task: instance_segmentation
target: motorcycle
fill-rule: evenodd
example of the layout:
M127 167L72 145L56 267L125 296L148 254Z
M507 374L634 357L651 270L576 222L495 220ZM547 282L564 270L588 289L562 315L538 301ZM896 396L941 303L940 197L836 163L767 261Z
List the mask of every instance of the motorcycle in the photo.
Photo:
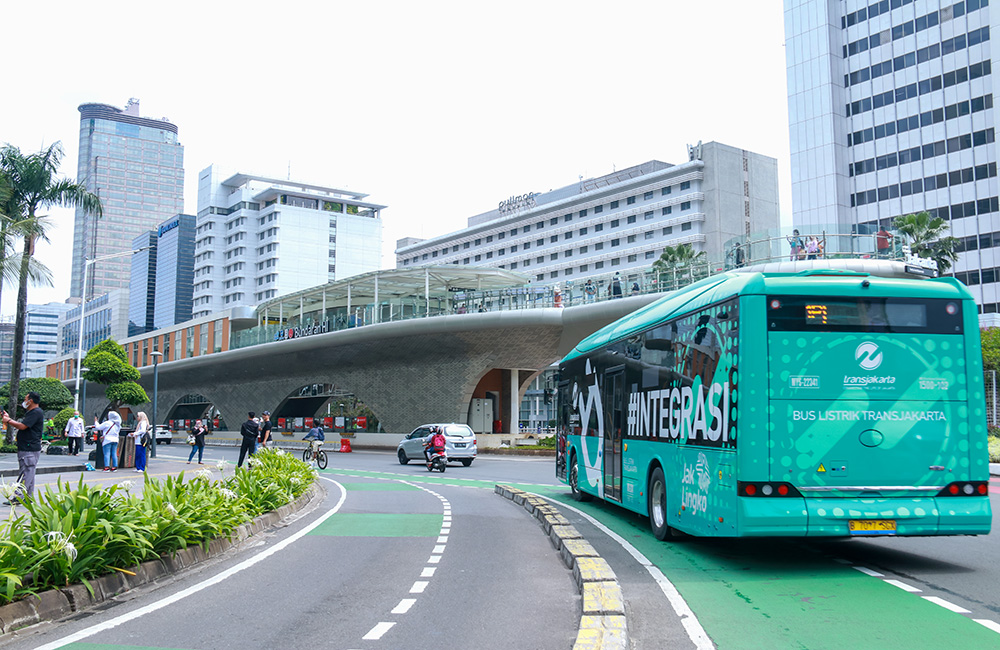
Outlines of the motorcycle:
M440 451L431 453L430 459L427 463L427 468L430 473L436 469L441 472L445 472L448 460L445 451Z

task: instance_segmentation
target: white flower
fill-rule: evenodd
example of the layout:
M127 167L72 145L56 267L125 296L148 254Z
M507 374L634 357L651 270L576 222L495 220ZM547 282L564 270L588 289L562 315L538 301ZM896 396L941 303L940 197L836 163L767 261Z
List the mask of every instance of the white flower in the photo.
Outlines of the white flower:
M51 531L45 534L45 538L50 544L54 543L59 544L67 539L65 534L60 531Z
M198 470L195 474L195 479L203 479L207 481L211 481L213 477L212 471L206 468L202 468L204 469Z
M301 484L301 479L297 477L294 476L290 478L290 482L295 485Z
M247 461L248 467L252 468L260 464L260 460L252 456L251 457L247 459Z
M134 480L127 479L119 483L117 485L127 492L134 488Z
M216 467L219 471L224 473L228 465L228 461L227 461L223 459L217 462Z
M77 558L78 553L75 545L68 541L67 541L63 549L71 563Z
M286 454L286 452L280 448L273 448L275 449L274 453L279 456L287 455Z
M233 490L226 488L220 488L220 493L228 500L234 500L237 498L237 494Z
M0 496L3 496L8 501L24 492L25 489L23 483L14 481L16 482L9 483L5 481L0 481Z
M177 511L175 507L174 507L172 503L167 502L164 506L164 509L173 515L177 515Z

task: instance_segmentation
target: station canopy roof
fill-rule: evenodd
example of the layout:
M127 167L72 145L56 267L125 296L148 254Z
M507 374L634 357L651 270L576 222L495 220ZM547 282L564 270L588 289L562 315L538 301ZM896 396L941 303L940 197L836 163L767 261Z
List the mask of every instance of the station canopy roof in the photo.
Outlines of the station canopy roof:
M361 304L374 301L377 292L379 302L403 298L446 298L462 291L485 291L524 286L530 282L529 276L505 269L454 265L439 265L375 271L328 283L271 299L258 305L257 314L272 313L282 308L288 313L294 313L301 306L306 313L324 303L329 307L347 304L349 295L352 304Z

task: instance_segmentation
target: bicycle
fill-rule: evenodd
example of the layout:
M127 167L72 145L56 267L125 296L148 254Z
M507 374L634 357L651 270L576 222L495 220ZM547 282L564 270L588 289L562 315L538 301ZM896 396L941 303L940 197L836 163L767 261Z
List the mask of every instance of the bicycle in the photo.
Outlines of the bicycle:
M323 469L327 468L328 458L326 452L321 448L314 451L311 445L303 450L302 458L303 462L310 463L311 461L315 461L318 468Z

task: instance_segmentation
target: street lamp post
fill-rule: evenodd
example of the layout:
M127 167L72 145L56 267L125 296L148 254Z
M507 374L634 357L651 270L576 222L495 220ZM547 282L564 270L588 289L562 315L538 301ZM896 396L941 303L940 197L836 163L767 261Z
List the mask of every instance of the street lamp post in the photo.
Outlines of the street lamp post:
M84 377L83 382L81 406L84 410L82 414L83 421L86 427L86 391L87 381ZM89 371L89 368L85 367L81 367L79 370L80 374L82 374ZM79 412L79 407L74 409L74 410Z
M81 312L79 320L78 346L77 355L75 384L74 405L75 410L79 410L79 401L83 345L83 335L85 322L86 298L88 271L88 267L94 263L126 255L135 254L151 248L147 246L134 250L124 251L120 252L84 260L83 279L83 283L81 295Z
M163 352L155 351L150 353L153 359L154 365L152 412L152 436L150 454L152 458L156 458L157 443L156 438L157 416L158 384L158 364L160 359L163 355Z

